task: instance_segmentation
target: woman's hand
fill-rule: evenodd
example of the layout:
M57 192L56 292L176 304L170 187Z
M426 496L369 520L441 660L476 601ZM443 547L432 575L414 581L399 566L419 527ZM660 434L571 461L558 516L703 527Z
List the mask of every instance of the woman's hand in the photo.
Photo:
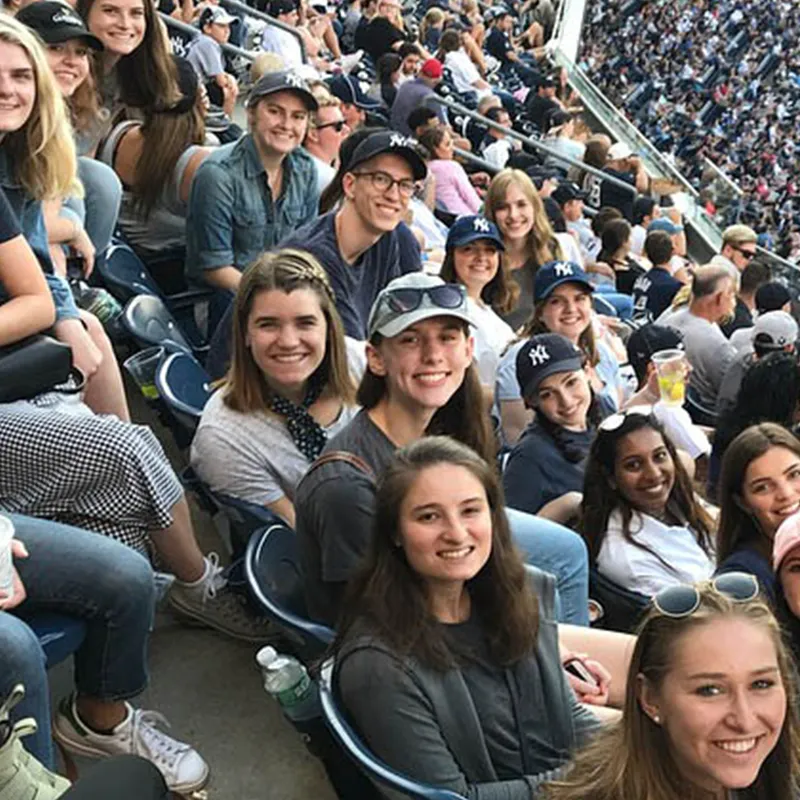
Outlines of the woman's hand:
M87 380L96 373L103 359L102 353L94 343L80 319L69 319L58 322L54 327L56 338L71 347L74 366L79 369Z
M611 681L611 674L598 662L589 658L587 654L569 653L562 657L562 663L566 664L569 660L576 660L580 662L594 679L595 684L590 683L575 676L569 671L565 670L569 684L580 702L585 704L602 706L607 704L609 696L609 689Z
M80 256L82 256L84 264L83 273L84 277L88 278L91 274L94 267L95 255L95 248L86 232L84 228L76 226L76 234L68 243L71 248Z
M11 594L7 595L0 591L0 609L5 610L9 610L18 606L26 599L26 591L21 579L16 569L12 566L12 574L13 580ZM11 543L11 549L13 558L28 558L28 553L23 542L17 539L13 539Z

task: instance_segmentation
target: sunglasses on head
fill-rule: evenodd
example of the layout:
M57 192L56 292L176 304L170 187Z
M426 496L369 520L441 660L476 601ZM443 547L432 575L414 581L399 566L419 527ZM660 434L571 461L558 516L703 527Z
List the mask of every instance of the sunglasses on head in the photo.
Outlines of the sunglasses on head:
M347 124L345 120L339 120L337 121L323 124L315 126L317 130L328 128L333 128L337 133L341 132L346 124Z
M390 309L397 313L406 313L418 309L423 299L426 295L432 304L440 308L452 310L461 307L466 301L466 291L463 286L454 284L443 285L423 288L398 288L387 291L386 300Z
M653 412L653 405L640 405L631 407L608 417L599 424L598 429L604 432L612 432L620 428L629 416L634 416L651 417Z
M661 614L670 618L679 619L692 615L699 607L701 602L701 595L696 586L689 584L682 584L665 588L658 592L652 599L653 606ZM746 602L754 599L758 596L760 589L758 581L754 575L741 572L732 572L720 575L711 580L711 586L717 593L722 594L736 602Z

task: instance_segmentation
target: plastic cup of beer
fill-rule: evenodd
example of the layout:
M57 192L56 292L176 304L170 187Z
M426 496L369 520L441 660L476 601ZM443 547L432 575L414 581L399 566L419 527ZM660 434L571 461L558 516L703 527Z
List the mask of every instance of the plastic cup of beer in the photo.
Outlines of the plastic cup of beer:
M661 401L667 405L674 406L682 406L685 399L685 392L688 369L685 352L677 349L670 349L657 352L651 357L656 369Z
M164 347L155 346L140 351L127 359L123 365L126 370L133 378L145 398L149 400L158 400L159 394L155 381L156 372L164 352Z
M11 548L11 543L14 536L14 526L11 520L4 516L0 516L0 595L4 596L0 599L8 599L13 593L13 564Z

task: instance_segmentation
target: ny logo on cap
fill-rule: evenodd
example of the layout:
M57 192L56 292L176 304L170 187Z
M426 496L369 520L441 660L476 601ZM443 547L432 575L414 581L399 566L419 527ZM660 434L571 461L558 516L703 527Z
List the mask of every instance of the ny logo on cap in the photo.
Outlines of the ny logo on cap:
M490 228L490 223L486 220L482 218L476 218L473 223L475 232L489 232Z
M558 277L568 276L572 276L573 272L572 265L568 262L558 262L554 265L555 275Z
M301 76L293 72L288 72L286 76L286 82L290 85L296 88L306 88L305 82Z
M539 344L531 348L529 355L533 367L537 367L550 360L550 355L546 348L543 344Z
M81 19L69 9L63 9L54 14L51 20L53 23L66 22L74 25L83 26L83 23Z
M389 144L390 147L412 147L417 143L412 138L403 136L399 134L394 134L390 137Z

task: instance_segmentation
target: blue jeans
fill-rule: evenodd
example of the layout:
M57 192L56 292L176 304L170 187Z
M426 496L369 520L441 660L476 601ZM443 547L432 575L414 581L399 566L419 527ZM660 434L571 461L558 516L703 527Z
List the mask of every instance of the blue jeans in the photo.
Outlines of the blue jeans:
M41 609L82 618L87 624L86 638L74 657L75 686L81 694L101 700L113 701L128 699L141 693L147 684L146 647L153 616L155 591L152 568L144 558L131 549L104 536L50 521L8 513L15 527L15 536L25 544L30 558L14 560L27 594L26 600L10 612L0 611L0 697L5 698L16 683L25 685L25 699L11 712L14 720L32 716L38 724L38 731L25 739L25 748L50 769L54 763L51 738L49 693L43 649L27 622Z
M558 622L585 626L589 625L588 602L588 583L589 579L588 552L585 542L578 534L565 527L545 519L506 506L506 514L514 541L521 551L527 563L555 576L557 593L556 604Z

